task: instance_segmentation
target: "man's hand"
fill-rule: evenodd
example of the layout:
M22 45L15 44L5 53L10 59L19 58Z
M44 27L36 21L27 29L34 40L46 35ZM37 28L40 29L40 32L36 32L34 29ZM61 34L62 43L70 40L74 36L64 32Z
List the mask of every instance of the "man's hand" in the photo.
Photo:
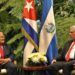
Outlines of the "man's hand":
M4 59L0 59L0 64L2 64Z
M5 63L7 63L12 60L10 58L6 58L4 59L0 59L0 64Z

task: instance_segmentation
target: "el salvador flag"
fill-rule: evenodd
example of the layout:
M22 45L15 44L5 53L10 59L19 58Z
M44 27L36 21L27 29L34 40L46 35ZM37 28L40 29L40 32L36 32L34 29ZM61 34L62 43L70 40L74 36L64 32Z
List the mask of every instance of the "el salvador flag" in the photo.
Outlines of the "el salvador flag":
M39 46L39 52L43 52L47 54L46 55L48 59L49 63L51 63L51 61L57 57L58 52L57 47L56 34L56 30L54 17L53 8L53 0L43 0L43 8L42 12L41 25L40 37Z
M25 37L25 44L23 58L23 65L24 67L28 59L28 57L33 51L34 50L38 51L39 47L38 49L38 31L36 17L36 12L34 2L34 0L25 0L25 5L23 9L23 13L22 26L22 31Z

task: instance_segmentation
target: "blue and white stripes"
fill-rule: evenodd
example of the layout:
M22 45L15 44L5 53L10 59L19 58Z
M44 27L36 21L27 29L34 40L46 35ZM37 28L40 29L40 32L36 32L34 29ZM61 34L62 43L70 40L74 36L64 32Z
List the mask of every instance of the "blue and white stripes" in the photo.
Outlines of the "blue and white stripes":
M23 10L23 14L22 25L22 31L25 37L25 44L23 58L23 65L24 67L26 63L30 54L33 52L36 52L34 50L38 51L39 47L38 49L38 31L36 17L36 13L34 5L35 7L34 2L34 0L25 0L25 5Z
M49 60L50 63L57 55L57 51L56 42L57 44L56 37L56 32L55 23L53 9L53 0L43 0L43 7L42 14L41 25L42 23L40 34L39 48L39 52L45 52Z

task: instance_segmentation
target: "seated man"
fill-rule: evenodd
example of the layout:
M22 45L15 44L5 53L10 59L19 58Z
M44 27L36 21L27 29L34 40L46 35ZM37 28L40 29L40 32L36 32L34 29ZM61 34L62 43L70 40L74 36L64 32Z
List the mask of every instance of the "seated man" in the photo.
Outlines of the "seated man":
M65 43L65 44L62 50L60 57L59 56L58 60L70 62L67 64L64 63L62 67L64 72L63 71L64 75L71 75L71 72L73 68L73 64L75 63L74 59L75 61L75 25L74 25L70 27L69 33L72 39ZM71 62L71 60L72 60L72 61ZM60 63L60 65L61 65L61 64Z
M10 50L10 49L6 43L5 42L5 36L2 31L1 33L0 31L0 67L5 67L7 69L8 75L17 75L15 73L16 69L15 71L16 67L13 63L14 59L14 55L12 50Z

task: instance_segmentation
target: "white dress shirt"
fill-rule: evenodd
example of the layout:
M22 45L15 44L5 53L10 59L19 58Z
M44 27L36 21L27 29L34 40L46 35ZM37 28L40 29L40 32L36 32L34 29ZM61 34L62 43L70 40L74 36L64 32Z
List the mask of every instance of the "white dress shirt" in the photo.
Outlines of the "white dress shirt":
M75 55L75 43L74 46L73 46L71 51L70 54L70 59L75 59L74 55L75 57L74 53Z

